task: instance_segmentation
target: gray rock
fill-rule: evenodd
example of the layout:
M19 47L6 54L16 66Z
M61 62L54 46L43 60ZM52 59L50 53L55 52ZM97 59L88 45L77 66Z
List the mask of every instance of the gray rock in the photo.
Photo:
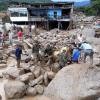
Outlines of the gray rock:
M52 66L52 71L56 73L58 72L60 68L58 63L54 63L53 68Z
M49 79L53 79L55 77L55 73L51 71L49 72L47 72L48 77Z
M40 76L41 70L40 66L33 66L31 67L30 68L31 72L34 74L35 78L38 78Z
M20 68L20 69L13 67L11 67L9 68L3 72L3 76L6 77L7 76L9 78L14 79L18 77L20 75L24 74L24 72L25 74L24 69Z
M8 67L6 66L8 65L4 63L0 63L0 69Z
M44 77L44 84L46 87L49 83L48 78L48 74L49 73L45 72Z
M44 95L48 96L53 99L58 100L58 99L63 100L97 100L100 96L100 69L95 67L93 68L88 65L84 64L74 64L63 68L62 70L58 72L54 79L51 82L45 90Z
M30 69L30 64L28 63L24 63L22 65L21 63L21 67L26 71L24 72L31 72Z
M35 70L35 68L37 66L32 66L31 68L30 66L30 70L33 74Z
M34 80L34 75L32 73L28 73L23 75L22 75L17 78L17 80L19 80L23 82L28 82L30 80Z
M35 87L38 94L41 94L39 95L43 94L44 90L43 86L41 85L36 85Z
M43 79L43 75L40 76L36 79L34 80L32 80L29 82L29 86L34 86L40 83L41 83L41 82Z
M34 96L38 93L37 92L36 88L30 87L28 87L26 93L28 96Z
M19 81L8 81L4 86L5 94L8 99L12 99L21 98L25 95L26 88L25 84Z
M40 75L41 71L40 67L37 66L37 67L35 68L34 75L37 79Z

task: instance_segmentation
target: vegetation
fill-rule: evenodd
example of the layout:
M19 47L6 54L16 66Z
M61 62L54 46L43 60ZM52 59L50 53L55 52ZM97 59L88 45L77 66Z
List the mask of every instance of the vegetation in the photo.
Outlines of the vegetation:
M52 1L50 0L0 0L0 11L6 11L9 4L14 4L12 3L16 4L20 3L18 4L23 3L27 3L31 4L38 3L50 3Z
M2 11L7 10L7 6L12 3L31 3L29 4L36 3L48 3L52 1L50 0L0 0L0 11ZM91 0L91 5L90 6L77 8L79 10L84 12L88 15L95 15L100 16L100 0Z
M78 8L80 10L84 12L88 15L95 15L100 16L100 0L91 0L91 5L86 7L82 7Z
M7 6L8 6L7 2L0 2L0 11L4 11L7 10Z

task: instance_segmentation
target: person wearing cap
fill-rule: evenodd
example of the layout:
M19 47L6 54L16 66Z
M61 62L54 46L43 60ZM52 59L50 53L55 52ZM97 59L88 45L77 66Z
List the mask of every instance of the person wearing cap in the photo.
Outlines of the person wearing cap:
M79 48L83 51L84 55L84 59L83 60L85 64L87 56L91 57L90 58L90 63L92 66L93 62L93 54L94 54L92 46L87 42L85 42L87 41L83 42Z
M16 46L15 54L17 62L17 68L20 68L20 63L21 59L22 49L20 45L18 43Z

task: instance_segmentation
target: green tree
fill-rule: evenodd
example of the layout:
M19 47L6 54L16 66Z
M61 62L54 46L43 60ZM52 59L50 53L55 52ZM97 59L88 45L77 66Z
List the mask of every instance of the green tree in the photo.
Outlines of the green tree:
M100 16L100 0L92 0L92 10L93 8L96 12L96 14Z
M7 9L7 3L3 2L0 2L0 11L8 10Z
M87 15L95 15L100 16L100 0L91 0L91 5L89 5L91 6L81 7L77 9L82 11Z

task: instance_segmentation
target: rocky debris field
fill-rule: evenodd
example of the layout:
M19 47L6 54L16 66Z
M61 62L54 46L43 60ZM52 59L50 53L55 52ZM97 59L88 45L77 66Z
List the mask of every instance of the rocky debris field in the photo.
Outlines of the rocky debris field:
M33 35L33 39L25 39L22 43L23 48L23 52L21 60L21 67L19 68L16 67L16 59L14 54L15 50L15 46L5 46L4 48L0 47L0 78L4 80L6 79L7 80L4 85L5 97L10 100L12 99L17 100L19 100L25 96L31 96L33 97L37 95L44 95L48 97L50 97L46 99L43 96L43 100L48 100L51 98L51 100L99 100L100 94L99 96L100 91L99 90L100 84L99 80L100 80L99 74L100 68L100 39L94 37L95 32L93 28L92 29L92 25L88 27L85 24L83 29L78 28L71 30L67 31L63 31L56 29L47 32L45 31L41 33L41 32L36 35ZM76 41L76 40L74 36L81 33L82 33L85 38L88 42L90 42L93 47L94 51L94 65L89 67L88 62L88 58L87 60L87 64L82 64L84 63L78 64L80 65L75 64L67 66L61 70L60 69L58 63L56 59L52 64L48 64L49 60L49 59L45 58L47 59L42 58L42 60L36 61L35 62L33 58L32 60L32 46L34 42L34 40L38 40L44 48L48 45L46 44L51 44L55 47L55 51L60 51L61 48L71 44L72 43ZM42 96L41 99L35 99L38 100L42 100ZM54 56L57 60L56 56ZM14 44L16 44L15 41ZM27 99L22 99L25 100Z

